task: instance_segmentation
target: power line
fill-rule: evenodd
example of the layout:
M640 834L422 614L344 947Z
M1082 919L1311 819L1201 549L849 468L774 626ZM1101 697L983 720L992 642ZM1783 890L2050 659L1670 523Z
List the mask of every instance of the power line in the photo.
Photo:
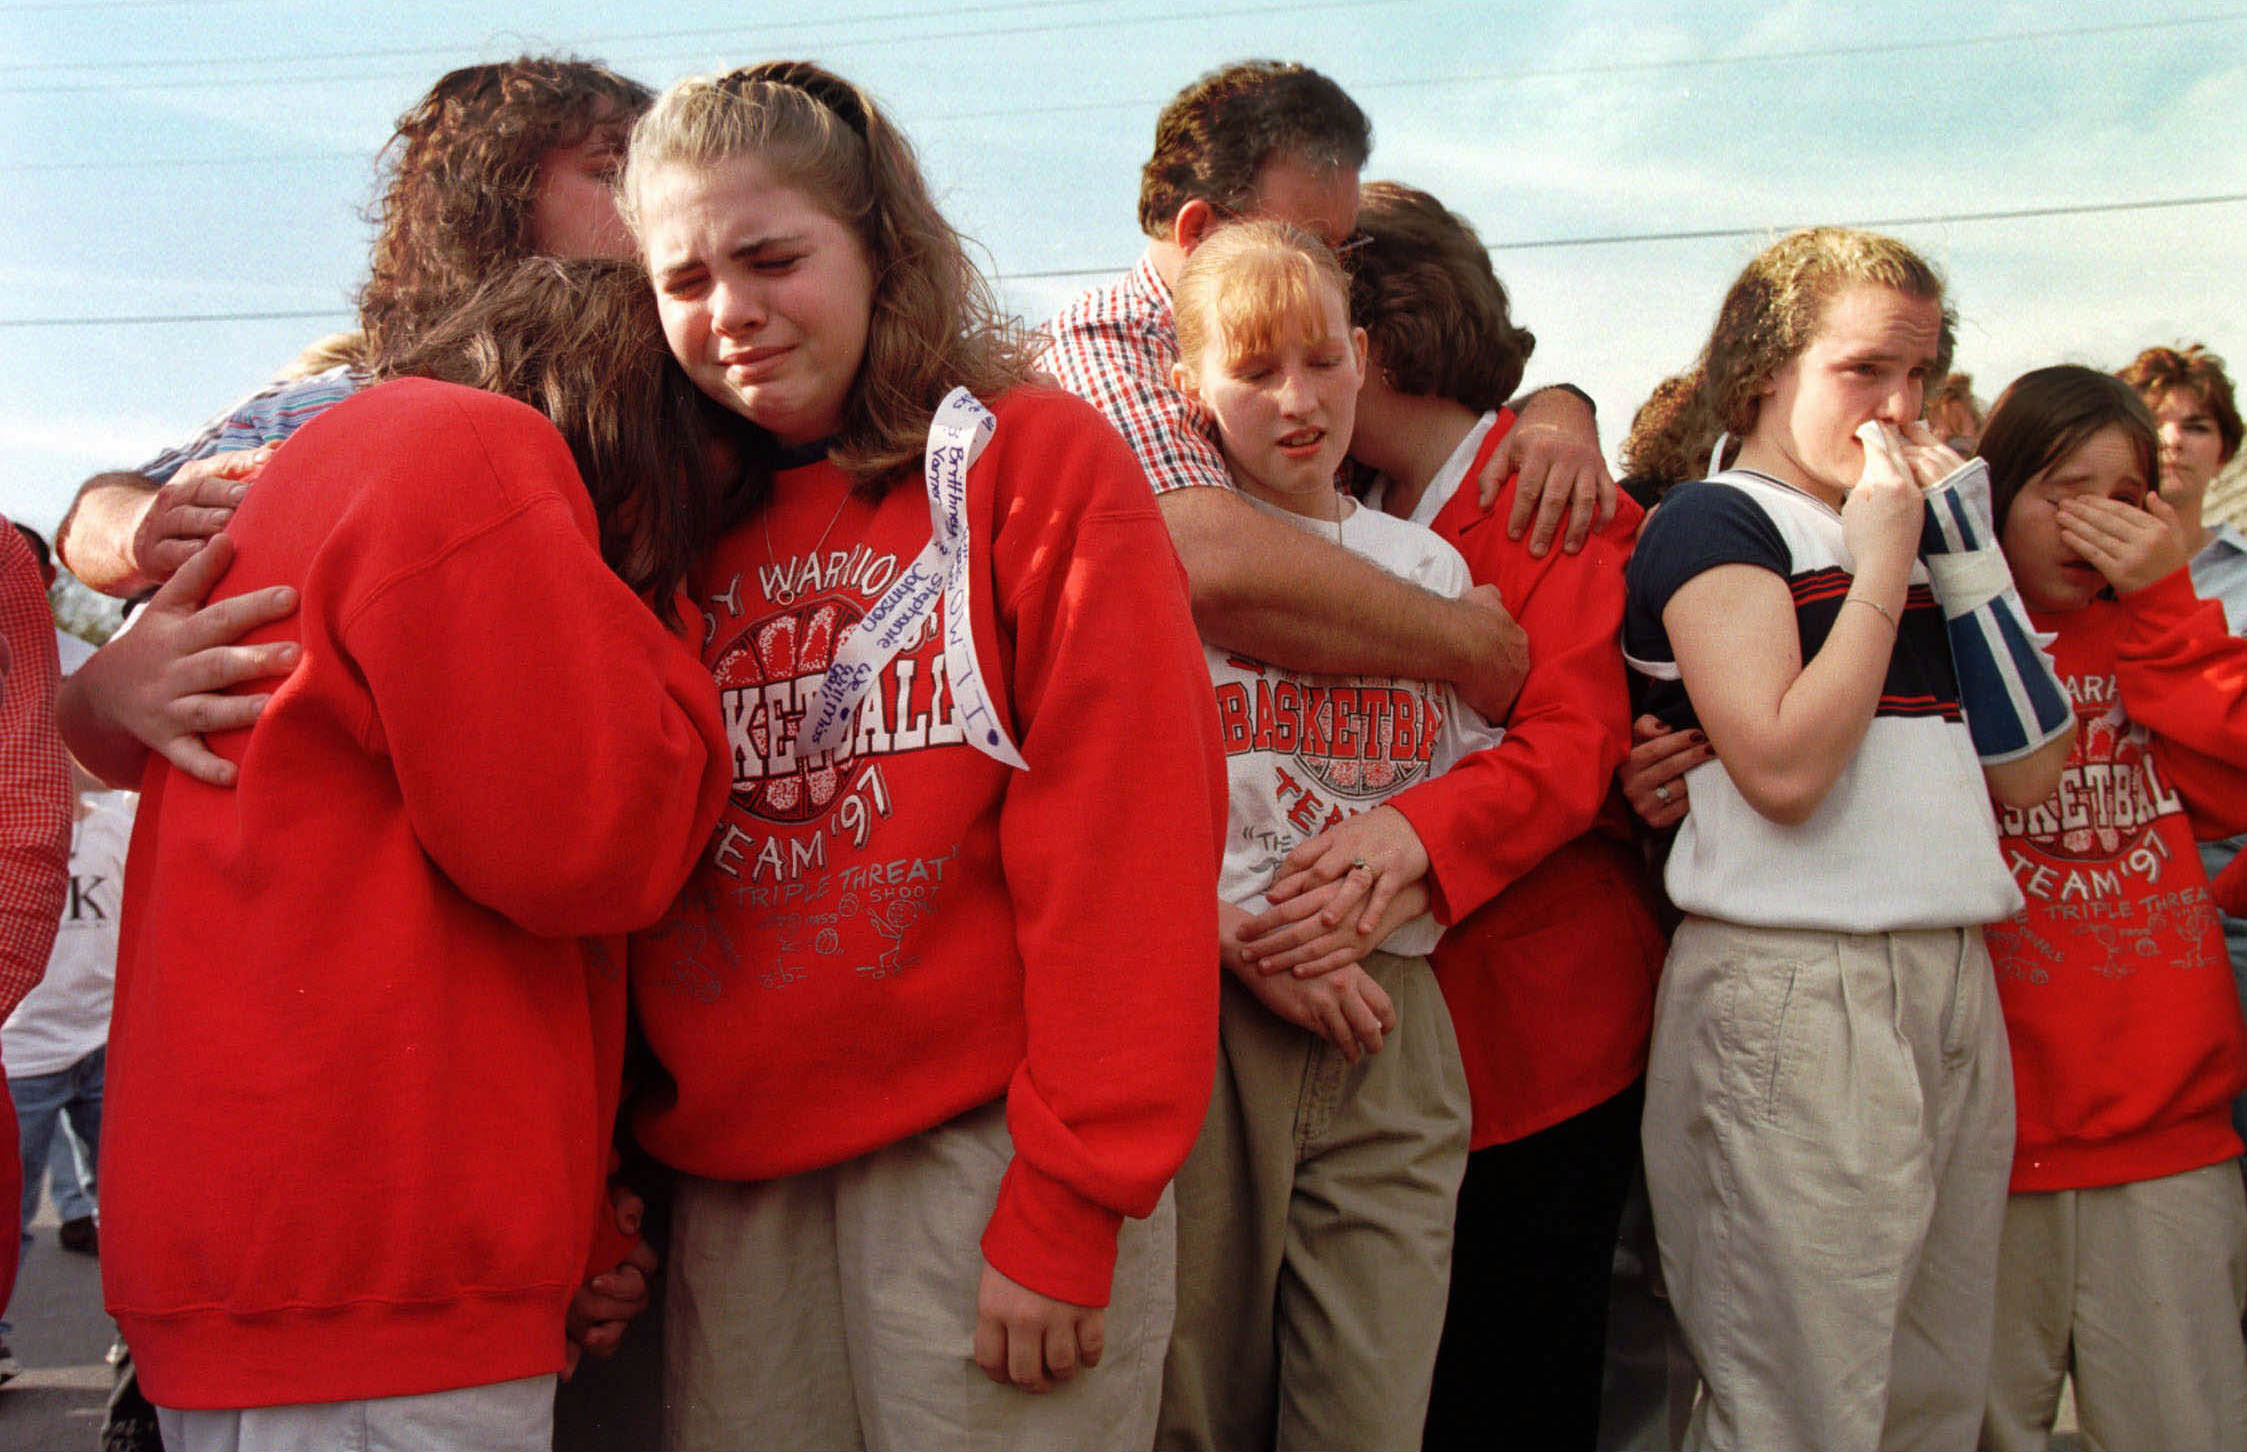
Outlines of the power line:
M259 311L251 312L93 317L40 317L16 319L0 319L0 329L39 328L61 326L143 326L177 324L202 324L323 319L347 319L355 315L347 305L324 309Z
M2247 9L2191 16L2079 26L2065 26L1929 40L1882 41L1689 58L1660 58L1576 66L1462 73L1418 79L1407 78L1359 83L1356 89L1371 90L1403 88L1408 86L1459 84L1494 80L1575 78L1587 75L1639 73L1710 65L1838 58L1972 48L2035 41L2081 38L2247 21Z
M2247 20L2247 9L2196 16L2003 32L1975 36L1872 42L1697 57L1678 57L1567 66L1490 70L1353 82L1352 90L1371 91L1506 82L1523 82L1641 73L1719 65L1740 65L1975 48L2231 23ZM378 148L365 151L183 159L118 159L0 164L0 175L84 171L167 169L184 166L233 166L248 167L359 159L370 162L380 153ZM1162 98L1135 98L930 113L911 118L916 126L967 121L1141 110L1159 105ZM1346 8L1369 0L1336 0Z
M2247 202L2247 192L2118 202L2086 203L1862 219L1830 224L1862 229L1881 229L2164 210ZM0 318L0 330L68 326L136 326L349 318L348 308L229 313L153 315L113 317L66 317ZM1789 223L1758 226L1609 234L1493 242L1486 249L1495 252L1777 236L1805 223ZM1057 269L995 274L993 280L998 283L1061 280L1119 276L1130 264L1117 263L1099 267Z
M994 3L965 4L855 15L833 22L803 21L645 32L603 37L582 37L577 43L587 47L703 39L739 34L826 30L842 24L852 27L868 24L932 19L941 16L1047 11L1106 3L1102 0L998 0ZM200 66L223 68L239 64L284 64L438 56L457 54L458 46L419 45L343 51L254 56L173 57L81 62L33 62L0 65L0 73L39 73L44 71L178 69ZM160 3L176 3L180 0L156 0Z
M1132 16L873 36L862 35L856 22L838 37L819 40L816 49L841 50L915 42L990 38L1089 30L1112 30L1149 25L1174 26L1180 22L1175 12ZM237 73L218 73L207 79L152 79L133 83L138 90L235 88L246 83L274 87L325 85L391 78L413 72L348 72L336 75L245 77ZM1413 0L1281 0L1275 2L1194 11L1193 22L1267 14L1286 14L1395 7ZM46 85L0 85L0 95L59 94L115 90L115 81L93 81ZM771 27L734 27L708 34L752 36L761 41L770 37ZM346 53L285 59L289 64L351 57ZM414 54L458 56L459 46L410 51ZM243 63L216 60L192 63L235 67Z
M31 3L0 6L0 15L128 9L177 8L205 8L221 4L245 3L245 0L58 0L58 3Z

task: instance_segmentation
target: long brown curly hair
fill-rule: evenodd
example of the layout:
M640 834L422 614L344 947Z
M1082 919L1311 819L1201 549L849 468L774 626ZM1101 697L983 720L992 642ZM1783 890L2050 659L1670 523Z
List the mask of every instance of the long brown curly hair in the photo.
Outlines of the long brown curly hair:
M652 91L592 61L527 57L448 72L400 121L383 157L391 178L368 217L379 225L370 274L358 297L365 357L377 362L405 347L417 331L452 309L494 271L530 255L529 222L538 188L540 160L554 147L573 145L600 126L627 127L652 101Z
M541 410L565 437L596 510L603 559L668 622L677 623L677 589L696 560L741 516L740 444L749 426L704 396L668 353L645 273L635 260L529 258L498 270L443 317L431 320L410 344L377 363L376 378L429 377L503 394Z
M909 142L862 89L809 62L766 62L717 76L684 79L667 90L634 128L622 191L622 210L636 234L646 235L641 204L650 176L668 167L707 168L750 155L855 233L866 252L875 284L865 352L842 408L842 428L830 447L831 461L868 491L919 478L928 427L946 393L960 385L987 402L1034 376L1033 341L998 305L988 283L969 259L964 241L936 208Z
M1645 491L1641 502L1658 498L1675 484L1705 477L1711 451L1721 430L1707 406L1698 369L1663 379L1636 411L1619 453L1625 472L1625 488L1635 482Z

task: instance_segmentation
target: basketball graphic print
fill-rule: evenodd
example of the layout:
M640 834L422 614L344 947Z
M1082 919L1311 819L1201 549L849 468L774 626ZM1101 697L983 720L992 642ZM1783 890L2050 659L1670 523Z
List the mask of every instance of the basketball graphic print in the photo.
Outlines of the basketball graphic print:
M2006 831L2023 830L2054 861L2095 863L2122 859L2154 835L2163 814L2182 810L2182 804L2164 778L2144 726L2127 720L2118 708L2079 715L2078 737L2053 798L2043 809L2025 814L2008 811Z
M1306 742L1326 744L1326 751L1306 750L1297 757L1304 770L1334 795L1347 799L1384 799L1419 779L1442 725L1443 709L1430 695L1381 682L1314 690L1307 704L1313 718Z
M806 761L795 758L791 742L806 703L815 694L833 657L837 639L860 619L863 611L849 600L829 597L787 608L750 626L714 661L713 670L734 742L733 802L751 815L775 823L802 823L819 817L848 789L858 768L847 748Z

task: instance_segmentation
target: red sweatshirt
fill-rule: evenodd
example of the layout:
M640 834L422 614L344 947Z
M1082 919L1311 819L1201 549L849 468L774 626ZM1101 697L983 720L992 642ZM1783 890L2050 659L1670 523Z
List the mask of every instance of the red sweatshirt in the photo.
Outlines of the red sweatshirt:
M1627 1088L1644 1072L1651 1030L1654 984L1665 950L1648 883L1612 778L1629 747L1630 705L1619 637L1624 598L1623 568L1643 514L1628 498L1577 555L1554 548L1541 560L1504 531L1515 481L1486 512L1472 484L1514 420L1501 409L1458 490L1431 526L1462 552L1477 584L1495 585L1530 639L1530 670L1498 745L1464 759L1448 772L1393 799L1430 853L1429 885L1437 920L1452 925L1431 957L1457 1031L1473 1104L1472 1147L1516 1140L1595 1106Z
M2038 630L2058 633L2055 663L2077 711L2078 739L2055 795L2034 810L2000 810L2003 849L2027 901L2023 914L1986 930L2013 1052L2018 1128L2013 1191L2054 1191L2142 1181L2204 1167L2241 1153L2229 1108L2247 1082L2247 1037L2220 927L2194 838L2229 836L2247 826L2247 643L2227 636L2220 606L2198 600L2182 569L2137 593L2064 613L2031 612Z
M235 790L208 788L152 759L129 862L102 1145L104 1289L153 1402L182 1409L238 1408L424 1393L554 1372L563 1363L563 1311L584 1267L620 1057L624 997L620 938L663 912L705 841L723 789L722 731L706 672L598 558L594 514L562 439L535 411L500 397L419 379L384 385L338 405L285 444L229 527L241 550L219 596L290 582L303 594L299 613L252 638L299 640L304 655L253 729L211 739L240 769Z
M2247 853L2241 853L2235 857L2211 884L2211 890L2219 907L2233 917L2247 917Z
M926 630L875 678L845 748L800 760L791 742L840 637L931 538L927 492L908 483L869 505L824 461L780 474L773 504L716 548L699 584L733 757L734 787L711 848L673 916L633 941L633 992L652 1047L678 1084L675 1102L652 1104L637 1122L643 1143L662 1160L704 1178L753 1181L829 1166L904 1139L1004 1095L1015 1154L981 1245L994 1267L1037 1292L1082 1305L1106 1304L1120 1217L1149 1214L1200 1130L1213 1070L1217 998L1215 891L1226 794L1213 699L1177 558L1137 462L1113 429L1079 399L1027 387L996 403L997 431L967 480L975 651L1029 769L1016 772L965 744L938 635Z

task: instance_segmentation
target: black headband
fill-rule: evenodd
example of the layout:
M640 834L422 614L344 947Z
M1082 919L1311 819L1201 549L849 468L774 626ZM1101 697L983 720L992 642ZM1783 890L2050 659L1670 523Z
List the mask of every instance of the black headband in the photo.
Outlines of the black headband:
M840 78L809 62L797 61L772 61L741 68L720 78L719 85L734 92L753 84L763 83L787 87L801 92L832 113L862 139L866 140L868 118L864 103L854 89Z

